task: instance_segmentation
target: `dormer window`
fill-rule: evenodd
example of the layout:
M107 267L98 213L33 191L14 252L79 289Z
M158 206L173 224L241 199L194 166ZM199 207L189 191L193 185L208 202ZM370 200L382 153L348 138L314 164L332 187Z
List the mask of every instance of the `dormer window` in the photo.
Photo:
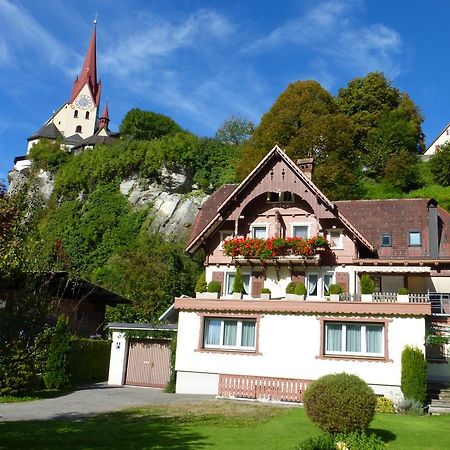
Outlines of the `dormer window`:
M80 125L78 125L75 130L75 133L81 133L82 131L82 126Z
M381 246L384 247L391 247L392 245L392 239L391 235L386 233L387 234L382 234L381 239Z

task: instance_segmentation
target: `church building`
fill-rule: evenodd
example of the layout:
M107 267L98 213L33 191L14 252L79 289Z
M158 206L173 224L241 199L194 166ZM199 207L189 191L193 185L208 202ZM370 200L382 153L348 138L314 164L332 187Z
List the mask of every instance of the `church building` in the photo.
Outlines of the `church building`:
M105 104L103 112L99 118L99 112L101 93L101 82L97 77L96 44L96 21L94 27L89 45L80 74L74 81L71 94L69 100L58 109L45 123L42 127L28 138L27 155L16 157L14 161L14 169L19 171L29 168L32 162L28 157L31 148L42 138L53 140L61 139L62 144L67 151L79 152L86 148L91 148L97 144L108 143L118 138L118 134L109 130L109 106Z

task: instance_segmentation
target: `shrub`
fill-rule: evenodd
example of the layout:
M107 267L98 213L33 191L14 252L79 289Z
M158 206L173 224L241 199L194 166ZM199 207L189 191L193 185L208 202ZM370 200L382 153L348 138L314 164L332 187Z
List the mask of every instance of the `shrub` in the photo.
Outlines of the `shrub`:
M79 384L106 381L108 377L111 348L111 341L107 340L89 339L77 339L70 340L69 365L70 380L72 384Z
M343 373L324 376L313 382L306 390L304 396L304 402L306 413L312 421L325 431L333 433L359 431L365 430L368 426L373 418L375 410L376 397L372 389L360 378L354 375Z
M406 346L402 352L401 365L401 389L405 398L414 400L424 405L427 393L427 363L422 352L419 348L415 347Z
M169 381L166 387L165 388L165 392L170 393L175 393L176 389L176 372L175 368L176 360L176 355L177 337L178 336L174 335L171 340L170 351L170 374Z
M202 272L197 281L196 286L196 292L206 292L207 289L206 276L205 272Z
M450 186L450 143L447 143L441 147L429 161L430 169L434 181L438 184L442 186Z
M395 405L395 410L398 414L413 415L417 416L424 414L423 407L421 403L415 400L409 399L403 399L398 401Z
M375 413L379 413L394 414L396 410L393 401L383 396L377 396L376 399Z
M68 385L70 381L69 364L70 340L69 323L67 317L61 315L58 319L50 345L44 380L45 384L48 389L60 389Z
M263 287L261 290L261 293L270 294L271 294L271 290L268 288Z
M237 266L233 285L233 293L243 293L244 289L242 271L240 266Z
M403 287L404 288L400 288L398 291L398 294L401 295L407 295L409 294L409 290L408 289Z
M369 275L365 274L361 276L360 285L361 290L361 294L370 294L374 293L375 285L374 281Z
M217 281L212 281L208 283L207 291L211 293L220 293L221 291L221 284Z
M294 294L295 292L296 283L292 282L290 282L287 286L285 292L288 294Z
M381 450L385 448L384 442L380 437L373 433L367 434L364 432L353 432L346 434L339 434L335 436L335 448L339 448L351 450Z
M317 436L311 437L301 442L296 448L296 450L335 450L335 445L334 440L332 435L328 433L324 433Z
M306 289L305 284L300 282L301 283L296 283L295 286L294 293L297 295L305 295L307 294L307 290Z
M341 285L339 284L331 284L329 287L328 292L330 295L333 294L341 294L343 293L343 289Z

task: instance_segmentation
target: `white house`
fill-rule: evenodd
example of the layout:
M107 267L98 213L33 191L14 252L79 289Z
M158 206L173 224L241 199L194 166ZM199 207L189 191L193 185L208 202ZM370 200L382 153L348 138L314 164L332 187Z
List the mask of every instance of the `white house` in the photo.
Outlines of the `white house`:
M438 135L428 148L424 154L425 157L428 158L432 156L438 151L439 151L439 148L450 140L450 123L445 126L445 127L442 132Z
M193 227L187 251L192 254L202 248L205 253L206 280L220 283L220 297L212 293L203 298L176 298L174 308L179 312L176 360L177 392L291 401L300 401L306 385L324 374L343 371L360 376L372 386L376 393L393 397L400 396L401 353L405 345L417 346L425 352L425 336L428 331L447 326L450 309L450 215L432 199L368 200L331 202L311 180L313 160L300 160L296 164L276 145L240 185L226 185L214 193L201 208ZM429 378L438 381L450 381L446 348L429 348ZM290 300L285 288L291 283L305 283L306 300ZM375 293L361 296L360 282L362 274L369 274L375 283ZM238 265L243 275L243 297L235 299L233 285ZM331 284L339 284L344 292L337 297L328 292ZM270 289L271 299L262 299L262 287ZM399 288L408 288L408 295L399 295Z

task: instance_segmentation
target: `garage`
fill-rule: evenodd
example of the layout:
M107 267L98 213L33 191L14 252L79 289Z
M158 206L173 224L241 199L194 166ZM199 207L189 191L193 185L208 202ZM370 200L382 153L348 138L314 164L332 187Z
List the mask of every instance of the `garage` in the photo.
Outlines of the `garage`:
M177 326L173 324L140 324L110 323L108 327L112 334L112 341L108 385L121 385L142 386L163 388L168 384L170 376L171 342L177 331Z
M125 381L126 385L157 387L165 387L169 381L170 371L170 341L164 340L143 339L139 340L130 338L129 342L127 363Z

